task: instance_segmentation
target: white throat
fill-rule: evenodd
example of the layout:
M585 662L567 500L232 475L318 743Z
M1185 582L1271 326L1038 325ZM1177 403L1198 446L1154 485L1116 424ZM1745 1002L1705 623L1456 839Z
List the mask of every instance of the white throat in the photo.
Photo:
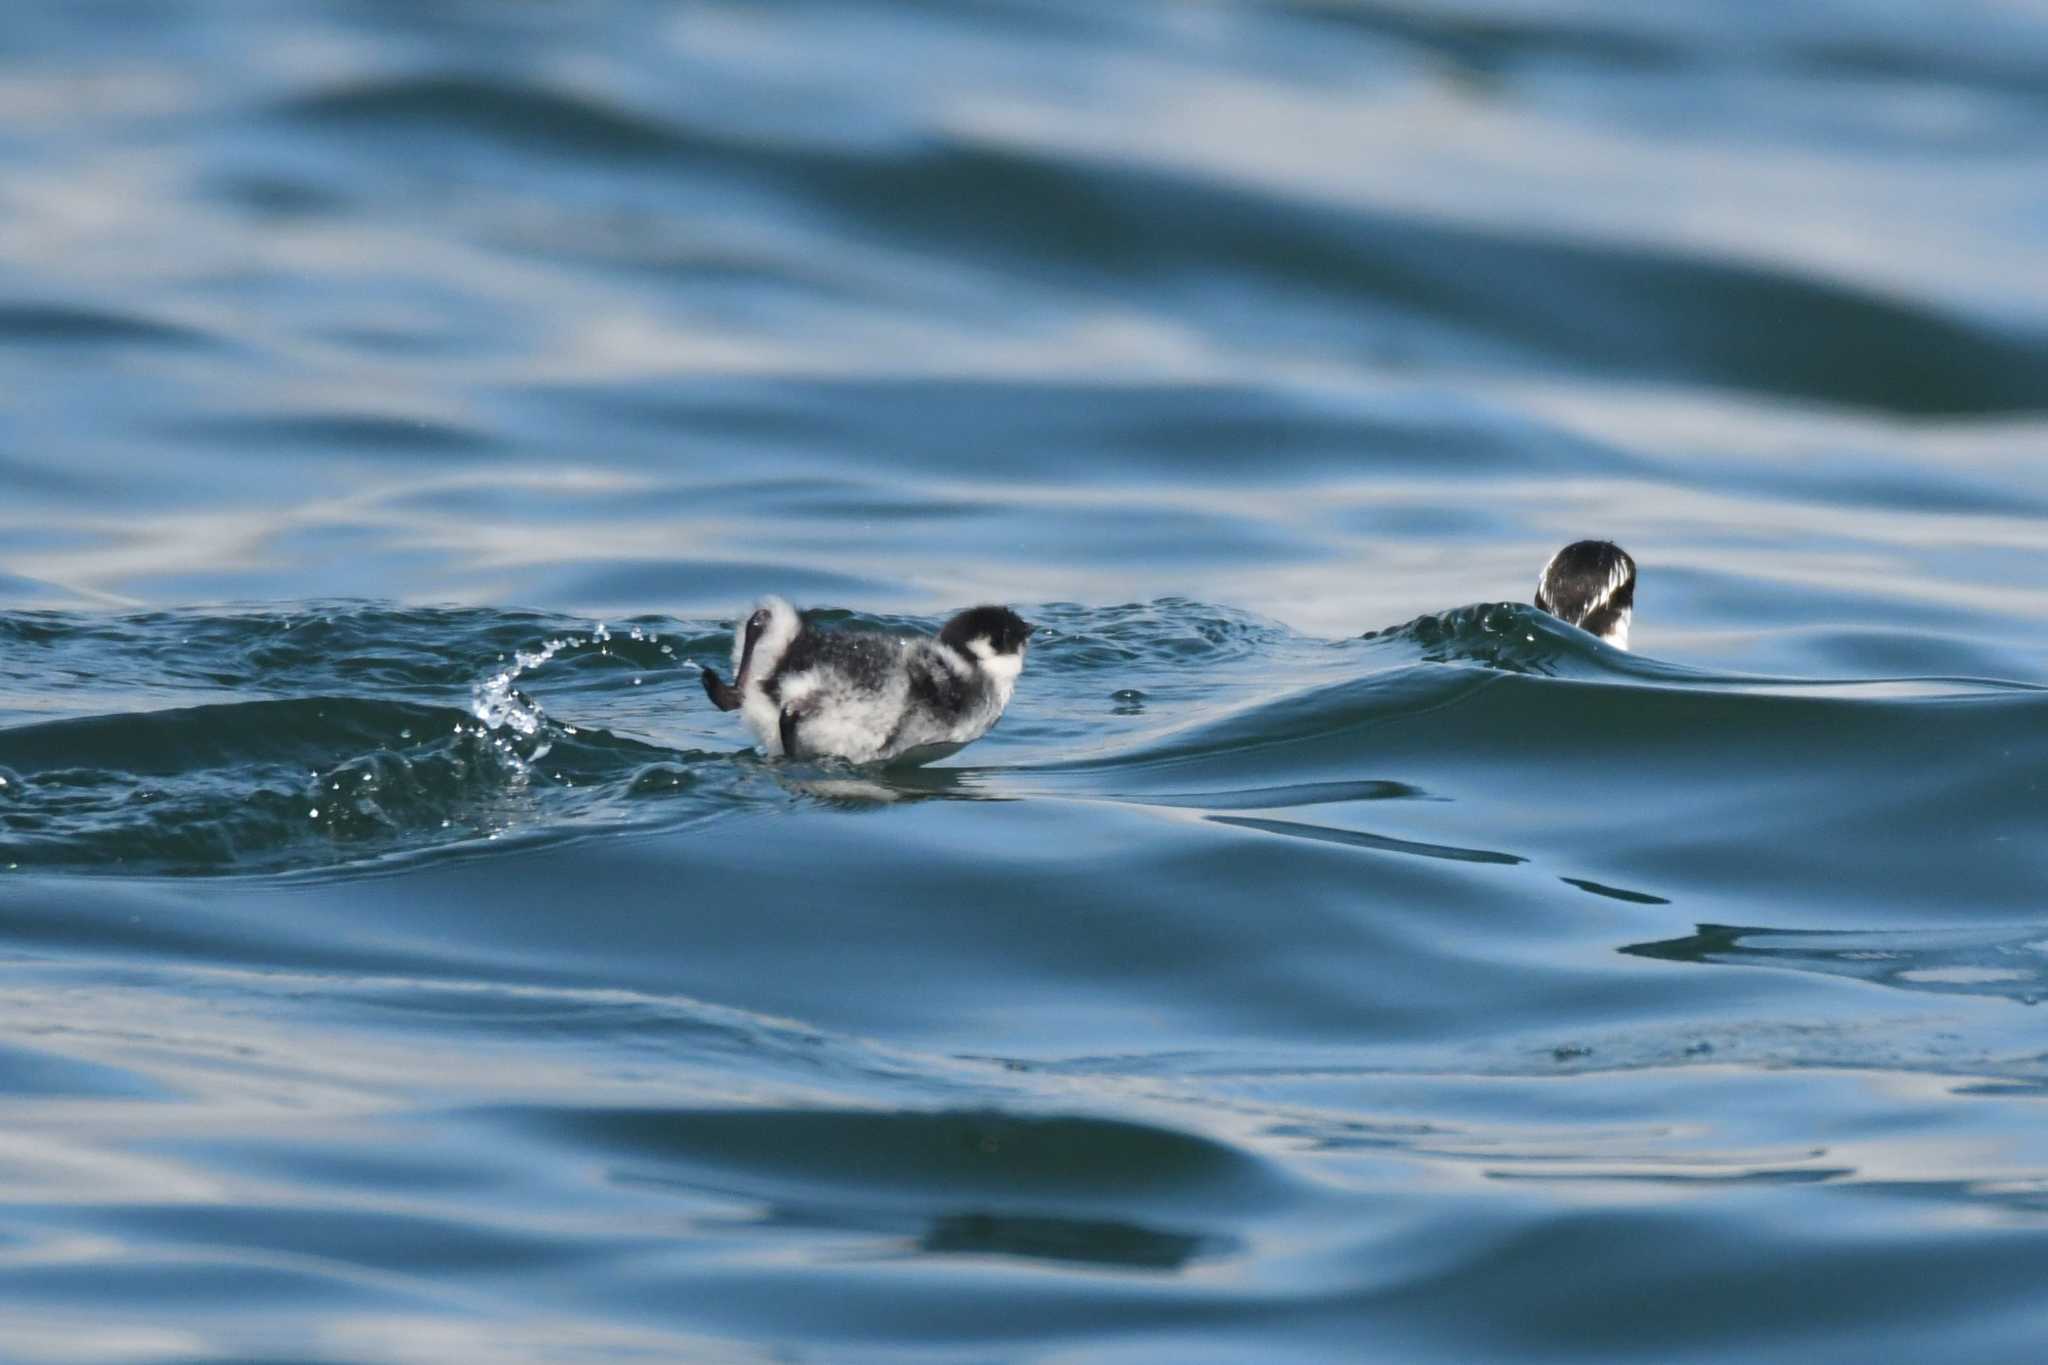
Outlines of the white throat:
M997 709L1006 708L1024 664L1024 650L1022 646L1014 653L1002 654L996 652L989 638L978 636L968 642L967 649L974 659L978 668L988 680L995 695Z

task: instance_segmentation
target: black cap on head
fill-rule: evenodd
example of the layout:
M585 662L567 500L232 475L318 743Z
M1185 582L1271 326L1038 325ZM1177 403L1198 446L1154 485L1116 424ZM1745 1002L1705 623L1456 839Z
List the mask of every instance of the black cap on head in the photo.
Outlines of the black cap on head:
M987 605L976 607L960 613L945 624L938 636L939 642L964 653L974 638L987 638L996 654L1016 653L1035 628L1006 607Z
M1569 544L1554 555L1540 577L1535 605L1567 622L1604 638L1613 634L1632 608L1636 576L1635 562L1625 551L1611 542L1587 540Z

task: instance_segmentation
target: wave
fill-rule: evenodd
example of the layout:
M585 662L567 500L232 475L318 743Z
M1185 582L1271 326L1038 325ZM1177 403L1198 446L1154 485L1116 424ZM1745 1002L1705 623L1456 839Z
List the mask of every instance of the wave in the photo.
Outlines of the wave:
M531 152L555 152L574 155L635 156L675 155L690 150L691 140L658 118L634 113L600 97L526 82L453 74L356 82L291 99L276 108L279 117L313 126L355 130L383 128L412 137L424 130L475 134L512 142Z
M401 852L522 832L567 831L630 819L621 804L660 795L684 785L677 752L600 730L553 724L538 738L495 730L462 709L330 696L208 705L44 722L0 731L0 862L42 868L146 874L277 871L383 858Z
M764 1209L778 1222L902 1237L923 1252L1168 1271L1242 1252L1249 1223L1300 1203L1292 1181L1258 1156L1210 1139L1145 1123L1060 1114L1038 1116L991 1110L875 1111L837 1109L577 1109L488 1110L468 1117L566 1147L578 1161L604 1161L614 1181L655 1191L708 1191Z
M1624 903L1664 904L1671 886L1727 882L1701 866L1710 853L1741 863L1759 821L1813 830L1810 861L1834 866L1844 837L1878 849L1835 879L1834 897L1894 875L1930 894L1963 854L1897 847L1899 821L1933 829L1965 807L1986 841L2032 827L2041 803L2008 773L2047 757L2048 688L1987 678L1789 679L1707 673L1617 650L1528 606L1480 603L1346 641L1313 640L1266 619L1181 598L1098 608L1059 603L1031 609L1042 628L1025 689L997 733L946 768L879 773L759 763L695 696L694 669L723 658L729 638L722 623L651 622L592 627L532 613L342 605L301 613L0 614L0 633L27 661L22 691L193 703L42 719L0 728L0 861L53 870L237 875L354 866L499 841L565 838L645 825L678 826L789 799L844 805L947 799L1081 799L1119 803L1249 836L1304 841L1367 855L1544 869L1580 891ZM825 610L827 624L928 627L930 623ZM2027 862L2031 843L2002 841L1991 856Z
M277 104L270 116L292 127L416 145L423 137L486 141L538 162L554 156L624 174L688 175L702 193L781 197L853 234L985 267L992 257L1028 269L1168 294L1176 311L1229 310L1194 319L1225 333L1243 327L1243 311L1216 279L1235 278L1334 329L1354 331L1367 346L1434 328L1466 363L1474 350L1592 375L1695 384L1914 416L2035 412L2048 335L1786 267L1648 245L1603 243L1365 207L1322 203L1172 169L947 133L861 144L770 139L727 131L675 111L629 106L596 92L464 75L430 74L359 81ZM674 244L654 242L638 266L666 273L675 268ZM555 254L599 251L612 264L619 248L552 242ZM749 261L744 270L786 275L787 267ZM1197 447L1219 438L1197 425Z

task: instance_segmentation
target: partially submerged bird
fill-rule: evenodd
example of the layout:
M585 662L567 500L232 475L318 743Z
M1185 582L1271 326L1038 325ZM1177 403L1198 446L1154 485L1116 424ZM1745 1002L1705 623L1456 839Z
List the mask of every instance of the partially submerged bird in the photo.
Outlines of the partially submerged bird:
M1541 572L1534 605L1624 650L1628 649L1636 576L1635 561L1623 550L1612 542L1585 540L1569 544L1555 554Z
M986 733L1003 714L1023 665L1031 626L1004 606L982 606L957 614L932 638L853 630L828 631L812 627L783 599L770 596L735 629L732 683L706 668L702 678L707 695L721 711L738 710L770 756L843 759L858 763L901 760L919 762L945 756Z

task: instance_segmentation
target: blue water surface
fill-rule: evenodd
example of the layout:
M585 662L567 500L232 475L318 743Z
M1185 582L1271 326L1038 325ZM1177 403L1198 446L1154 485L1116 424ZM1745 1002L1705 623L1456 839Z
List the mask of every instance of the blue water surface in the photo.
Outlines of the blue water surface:
M2048 1333L2048 902L2048 13L2032 0L1649 7L1615 0L1012 0L67 2L10 7L0 33L0 1360L30 1362L1657 1360L2037 1360ZM969 603L1005 601L1040 626L1015 702L990 737L934 767L877 772L762 760L697 686L753 597L775 591L842 625L925 630ZM1633 654L1518 605L1557 545L1614 536L1642 563Z

